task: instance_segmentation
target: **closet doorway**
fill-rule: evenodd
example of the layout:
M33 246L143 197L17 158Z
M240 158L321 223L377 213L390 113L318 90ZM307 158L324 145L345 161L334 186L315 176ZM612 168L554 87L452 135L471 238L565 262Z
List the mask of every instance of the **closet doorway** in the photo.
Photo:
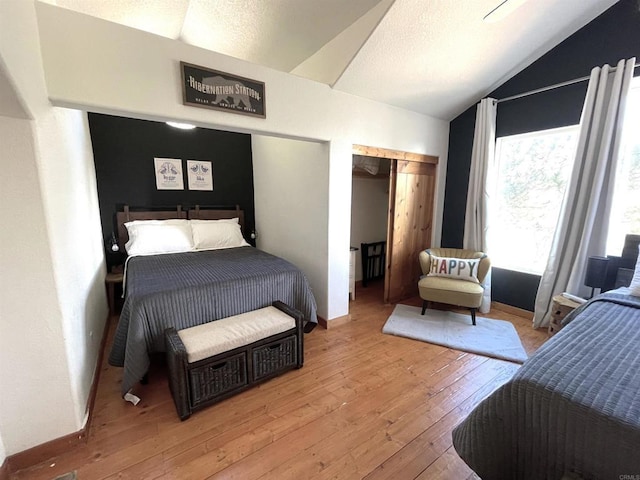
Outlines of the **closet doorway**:
M353 245L358 236L357 227L363 223L357 218L362 208L361 190L357 180L360 176L359 170L371 176L377 163L377 181L386 180L386 222L378 206L375 215L377 225L367 231L377 231L379 235L386 234L383 257L384 272L374 271L374 276L379 275L384 278L384 302L395 303L410 296L417 294L417 282L421 274L418 258L419 252L431 246L436 175L438 158L433 156L412 153L359 145L353 145L353 159L352 230L352 246L361 249L361 245ZM362 278L362 253L360 249L355 256L361 260L356 265L356 278ZM378 239L361 243L373 243L381 240ZM374 214L370 212L366 214L374 219Z
M389 192L389 182L391 167L391 161L387 159L353 154L352 159L351 237L350 244L352 248L350 266L355 271L350 271L350 299L354 298L353 290L356 282L363 287L376 291L382 291L386 268L386 247L388 224Z

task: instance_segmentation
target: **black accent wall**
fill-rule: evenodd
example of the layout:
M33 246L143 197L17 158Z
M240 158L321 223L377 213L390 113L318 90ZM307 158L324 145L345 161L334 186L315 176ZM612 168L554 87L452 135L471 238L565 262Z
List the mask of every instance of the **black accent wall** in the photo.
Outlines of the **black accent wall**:
M182 205L186 207L197 205L239 205L245 212L245 234L252 231L255 225L254 206L254 190L251 143L251 135L201 128L182 130L171 127L163 123L90 113L88 117L96 170L97 187L103 235L106 240L115 229L115 212L125 204L145 207ZM183 159L184 190L157 190L155 176L154 157ZM189 191L186 173L186 160L212 161L214 191ZM108 263L115 263L116 258L108 256Z
M589 75L592 68L607 63L614 66L620 59L636 56L640 62L640 16L638 0L620 0L605 12L492 92L488 96L498 99ZM497 137L578 124L587 88L587 82L578 84L498 104L496 131ZM461 248L463 239L464 220L475 120L476 106L474 105L451 122L443 220L442 246ZM492 278L492 300L533 311L540 276L500 269L495 269ZM640 75L640 69L636 69L635 75Z

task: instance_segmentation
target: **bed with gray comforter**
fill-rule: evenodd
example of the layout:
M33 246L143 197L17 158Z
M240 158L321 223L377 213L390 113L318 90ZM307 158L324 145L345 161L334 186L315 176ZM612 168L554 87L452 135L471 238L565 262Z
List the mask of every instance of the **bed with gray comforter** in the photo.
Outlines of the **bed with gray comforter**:
M133 257L128 260L126 270L125 299L109 357L109 364L123 368L122 394L127 393L147 372L150 362L149 353L164 351L164 330L172 325L178 330L264 307L277 299L302 312L306 322L317 323L316 303L309 284L302 271L287 261L252 247L240 247L228 249Z
M611 480L640 477L640 298L627 295L621 290L599 296L577 309L565 318L565 327L538 350L509 381L477 406L453 432L453 443L461 458L484 480L527 480L558 479L571 474L568 478Z

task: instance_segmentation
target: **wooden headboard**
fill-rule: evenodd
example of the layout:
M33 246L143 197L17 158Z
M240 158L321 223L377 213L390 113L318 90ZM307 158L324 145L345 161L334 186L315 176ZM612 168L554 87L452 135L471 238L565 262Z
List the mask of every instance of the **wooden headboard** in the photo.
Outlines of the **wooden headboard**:
M244 222L244 211L240 209L239 205L235 205L235 209L221 209L221 207L210 207L197 205L188 211L188 219L212 220L216 220L232 218L239 218L239 223L244 234L245 227Z
M608 255L609 261L606 276L605 285L602 291L605 291L620 287L629 285L633 276L638 256L638 245L640 245L640 235L634 234L626 234L625 240L621 256L616 256Z
M627 234L625 240L621 257L619 257L617 264L618 268L615 280L614 289L623 286L629 286L634 275L635 266L639 255L638 251L638 247L640 244L640 235Z
M636 264L639 253L638 252L638 248L640 244L640 235L634 234L628 234L625 236L625 240L621 256L620 266L624 268L634 269Z
M190 219L215 220L233 218L239 218L239 223L244 235L244 211L240 209L239 205L224 207L226 206L203 206L197 205L186 210L180 205L171 208L165 207L131 207L125 204L122 211L116 212L117 234L118 245L123 253L124 247L128 240L128 233L124 223L136 220L156 220L179 219Z

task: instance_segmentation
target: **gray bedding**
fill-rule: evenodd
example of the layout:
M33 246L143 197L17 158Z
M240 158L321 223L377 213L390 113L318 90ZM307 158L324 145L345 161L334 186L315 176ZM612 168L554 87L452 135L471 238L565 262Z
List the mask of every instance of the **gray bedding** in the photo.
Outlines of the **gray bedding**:
M640 478L640 299L615 292L602 295L575 310L566 318L568 325L542 346L509 381L477 406L453 432L453 444L460 456L483 480L560 479L566 474L573 473L584 479L617 480L624 478Z
M303 313L306 322L317 323L316 304L306 277L298 268L285 260L251 247L238 247L229 249L133 257L128 260L126 272L125 299L109 358L109 363L114 366L123 367L122 394L128 392L146 373L150 362L148 353L164 351L164 330L172 325L178 330L270 305L274 300L279 300Z

